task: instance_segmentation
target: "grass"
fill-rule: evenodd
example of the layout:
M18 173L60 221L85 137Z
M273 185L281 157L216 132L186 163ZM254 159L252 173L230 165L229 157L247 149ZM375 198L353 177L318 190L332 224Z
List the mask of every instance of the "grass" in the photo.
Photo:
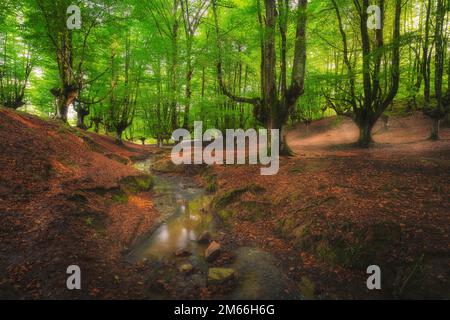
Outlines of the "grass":
M207 193L216 193L218 190L218 186L217 175L213 175L206 173L203 176L203 177L207 184L206 188L205 188Z

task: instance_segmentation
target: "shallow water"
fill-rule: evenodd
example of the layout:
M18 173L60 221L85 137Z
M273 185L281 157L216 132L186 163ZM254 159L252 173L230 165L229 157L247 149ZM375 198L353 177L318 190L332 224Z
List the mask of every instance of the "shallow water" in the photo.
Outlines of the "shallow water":
M132 262L146 261L152 264L153 276L161 278L170 277L180 277L179 272L172 266L180 266L180 264L189 263L194 267L195 272L180 279L175 290L184 293L206 286L209 264L204 260L204 255L207 245L199 244L196 239L204 232L208 231L214 235L217 230L214 220L208 209L213 196L206 195L203 189L197 186L192 178L185 177L153 174L155 178L154 190L155 194L155 206L162 216L163 222L146 238L135 246L128 257ZM292 292L290 282L285 276L275 257L269 253L255 247L241 247L231 253L235 258L232 265L224 266L233 268L237 274L237 280L231 292L227 296L219 298L234 299L280 299L299 298L298 294ZM151 160L136 163L136 167L142 171L151 172ZM157 299L169 298L157 289L151 293L151 297ZM187 250L190 254L185 257L176 257L175 253L180 250Z
M211 197L206 195L203 189L196 186L193 180L185 177L174 177L166 175L155 175L155 181L154 189L155 195L155 204L164 221L148 238L140 242L133 250L131 254L131 259L137 261L145 259L152 260L156 260L173 257L178 250L185 250L191 253L190 259L193 265L201 262L205 247L197 242L197 238L205 231L213 231L212 219L207 210ZM150 171L151 161L146 161L137 164L136 167L143 171Z

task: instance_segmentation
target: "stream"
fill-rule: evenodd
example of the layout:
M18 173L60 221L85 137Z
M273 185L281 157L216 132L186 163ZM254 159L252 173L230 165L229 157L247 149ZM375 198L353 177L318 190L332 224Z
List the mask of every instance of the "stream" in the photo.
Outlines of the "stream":
M213 240L226 235L225 230L220 230L208 208L212 198L189 177L179 176L173 176L151 172L152 159L135 163L136 168L144 172L151 173L155 177L154 192L155 205L161 216L161 221L154 229L150 230L147 236L132 247L127 259L133 263L145 262L150 265L152 271L148 278L149 284L149 297L153 299L180 298L187 298L196 297L195 293L204 288L208 287L208 271L211 266L205 259L204 255L208 244L200 244L197 240L202 233L207 232L212 234ZM233 258L231 263L220 267L233 268L237 274L232 288L214 298L227 299L286 299L300 298L297 294L288 293L289 281L284 275L276 258L268 252L256 247L240 247L231 252ZM178 268L189 263L194 268L191 273L182 273ZM163 289L163 283L170 283L171 294L166 293Z

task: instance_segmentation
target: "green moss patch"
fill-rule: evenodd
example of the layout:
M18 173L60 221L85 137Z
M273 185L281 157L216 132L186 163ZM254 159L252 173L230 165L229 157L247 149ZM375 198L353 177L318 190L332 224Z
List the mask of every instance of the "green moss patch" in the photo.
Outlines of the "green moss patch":
M119 203L127 203L128 201L128 195L122 190L120 189L113 192L111 198L114 202Z
M258 194L263 192L266 190L265 189L259 186L253 184L248 186L228 191L222 194L215 197L212 204L214 209L219 209L224 208L229 205L238 200L243 193L249 192L254 194Z
M268 216L271 212L271 203L267 202L255 201L242 201L239 205L240 212L239 213L239 217L244 220L255 222Z
M95 214L90 214L84 217L84 223L89 227L100 233L105 231L108 222L106 218L106 217Z
M126 165L129 164L129 159L116 154L105 154L106 157L112 160Z
M151 175L145 174L144 175L134 176L130 176L122 179L119 183L122 189L127 192L131 193L135 193L144 192L152 190L154 183L154 179Z
M206 173L203 176L203 178L207 184L205 190L209 193L214 193L218 191L218 186L217 175L213 175Z
M164 173L184 173L185 169L185 165L175 165L171 160L171 159L164 158L160 160L154 163L153 163L151 167L152 171Z
M363 269L370 265L380 261L386 261L390 252L399 242L401 235L401 230L399 225L388 222L382 222L363 228L359 228L355 225L351 226L354 231L351 237L334 236L329 232L326 233L331 237L323 236L315 247L315 254L326 262L334 265L338 264L342 266L358 269Z

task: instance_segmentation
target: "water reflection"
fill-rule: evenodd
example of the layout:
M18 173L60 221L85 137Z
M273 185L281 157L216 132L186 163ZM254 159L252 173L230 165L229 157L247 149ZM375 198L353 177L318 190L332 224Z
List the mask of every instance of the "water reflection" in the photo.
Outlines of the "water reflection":
M202 190L194 185L189 179L159 175L155 176L155 205L162 216L172 216L146 239L135 247L130 256L131 260L136 261L149 260L160 266L162 273L171 272L167 266L167 262L173 261L177 264L188 262L192 264L200 275L206 279L209 266L204 259L204 251L207 245L199 245L196 240L205 231L215 232L212 217L203 209L208 207L212 197L206 196ZM257 248L239 248L236 253L236 259L232 266L240 276L238 284L228 298L233 299L275 299L298 298L297 293L292 293L287 290L289 282L278 265L277 261L272 255ZM182 258L175 258L175 252L182 248L193 254L188 257ZM180 285L185 289L186 281L181 281ZM161 298L159 289L156 294L156 298ZM142 169L150 166L140 164Z
M191 181L183 178L166 176L155 176L155 185L154 189L157 199L156 206L161 215L171 217L164 223L145 240L136 247L132 253L132 260L171 258L179 250L184 250L188 251L192 254L190 258L193 262L203 259L203 254L205 249L204 245L198 244L196 240L204 231L213 231L212 220L205 209L211 201L211 197L204 194L203 190L193 185Z

